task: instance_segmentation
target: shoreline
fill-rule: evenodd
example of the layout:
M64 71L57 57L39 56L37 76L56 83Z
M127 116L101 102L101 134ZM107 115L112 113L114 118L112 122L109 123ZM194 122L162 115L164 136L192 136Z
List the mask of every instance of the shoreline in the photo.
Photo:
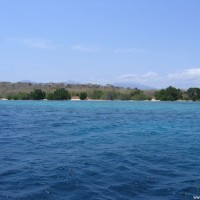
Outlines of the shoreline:
M97 99L87 99L83 100L79 99L61 100L50 100L46 99L38 100L18 100L12 99L0 98L0 101L65 101L80 102L80 101L87 102L87 101L91 102L95 102L110 101L130 102L200 102L200 101L184 100L167 101L158 100L154 99L150 100L115 100L117 99L113 100Z

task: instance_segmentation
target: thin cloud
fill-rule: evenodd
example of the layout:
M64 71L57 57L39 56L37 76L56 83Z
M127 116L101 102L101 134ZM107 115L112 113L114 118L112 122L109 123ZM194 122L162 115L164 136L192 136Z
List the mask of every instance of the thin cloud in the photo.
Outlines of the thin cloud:
M23 39L22 42L27 46L32 48L47 49L52 49L56 48L56 45L53 45L51 42L44 39L36 38L25 38L27 39Z
M139 48L124 48L126 49L116 48L118 49L114 49L114 53L140 53L144 52L144 50Z
M151 82L156 80L160 79L160 78L159 74L158 74L154 72L146 72L148 73L137 75L139 74L126 74L119 77L118 78L119 80L127 82L132 82L143 83L141 84L147 83L151 81Z
M100 50L102 49L98 46L94 45L74 45L70 47L72 50L78 51L86 53L94 53L102 51Z
M138 76L135 74L125 74L123 75L119 77L117 77L121 80L128 81L132 81L136 79L137 79Z
M159 75L157 73L153 72L149 71L151 72L148 72L142 75L141 77L151 79L158 79L159 77Z
M37 37L38 38L23 38L13 37L9 37L5 39L6 42L16 44L14 45L20 46L22 45L30 48L47 49L55 49L59 47L61 47L61 45L57 45L53 43L52 42L52 41Z
M192 68L177 72L173 73L170 73L163 75L153 72L149 72L142 74L125 74L116 78L117 81L134 83L141 84L145 84L145 85L157 88L167 87L167 86L171 85L182 88L195 87L199 87L200 83L200 68Z
M195 81L195 80L200 82L200 68L190 68L192 69L187 69L183 71L179 71L174 73L170 73L168 76L169 79L172 80L180 80L191 81Z

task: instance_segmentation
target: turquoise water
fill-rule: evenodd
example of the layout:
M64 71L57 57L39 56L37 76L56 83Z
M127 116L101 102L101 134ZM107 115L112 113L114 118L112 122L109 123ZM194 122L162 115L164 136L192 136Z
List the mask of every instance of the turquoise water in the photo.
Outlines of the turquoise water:
M200 103L186 102L164 102L104 101L100 102L90 101L60 101L0 101L0 199L24 199L37 200L42 199L99 200L162 199L171 199L176 200L200 198Z

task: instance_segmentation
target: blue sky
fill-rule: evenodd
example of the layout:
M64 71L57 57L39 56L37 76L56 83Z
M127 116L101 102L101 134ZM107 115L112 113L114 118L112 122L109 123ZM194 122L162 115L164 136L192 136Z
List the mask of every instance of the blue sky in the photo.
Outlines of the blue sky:
M191 87L200 87L200 11L200 0L81 0L8 0L0 0L0 81L9 81L14 82L24 80L30 80L38 82L66 82L70 80L87 83L88 82L102 84L120 82L127 82L136 83L159 88L171 85L184 88Z

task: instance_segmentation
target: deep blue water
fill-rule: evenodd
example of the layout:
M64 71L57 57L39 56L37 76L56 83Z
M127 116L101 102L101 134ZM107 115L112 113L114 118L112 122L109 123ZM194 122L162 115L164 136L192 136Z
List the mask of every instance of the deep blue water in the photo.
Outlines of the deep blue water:
M200 199L200 103L184 102L134 102L106 101L98 102L84 101L80 102L64 101L59 102L41 101L0 101L0 199L22 199L38 200L42 199L59 200L65 199L74 200L121 200L144 199L150 200L165 199L181 200L186 199Z

